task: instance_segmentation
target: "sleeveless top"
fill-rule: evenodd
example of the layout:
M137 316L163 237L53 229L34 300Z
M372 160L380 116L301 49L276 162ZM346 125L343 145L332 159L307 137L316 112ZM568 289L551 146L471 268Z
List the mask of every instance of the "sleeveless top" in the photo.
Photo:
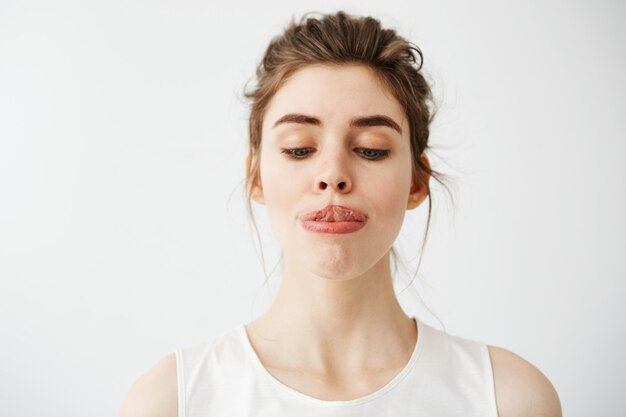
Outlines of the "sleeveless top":
M310 417L424 416L431 417L497 417L494 383L489 353L485 344L444 333L414 318L418 331L417 343L406 366L382 388L365 396L349 400L331 401L318 399L304 394L284 384L272 375L262 364L250 342L243 324L210 341L176 350L178 393L178 417L248 416L267 417L287 416Z

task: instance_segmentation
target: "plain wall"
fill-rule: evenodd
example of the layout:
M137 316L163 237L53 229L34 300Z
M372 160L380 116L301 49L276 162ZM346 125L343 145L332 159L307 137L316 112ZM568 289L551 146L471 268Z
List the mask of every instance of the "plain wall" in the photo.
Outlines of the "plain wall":
M0 414L4 416L116 416L124 393L142 373L175 348L207 340L257 316L266 308L280 280L276 271L263 288L264 274L246 218L243 190L247 108L241 94L269 40L294 17L310 10L372 14L421 47L425 57L424 70L433 84L439 111L432 128L433 167L453 176L454 203L435 185L433 224L415 287L399 295L405 311L449 332L511 350L537 366L555 384L566 416L624 416L622 396L626 385L626 306L625 140L626 6L621 2L384 1L294 3L275 0L255 3L184 1L1 1L0 15ZM421 209L409 212L396 246L407 263L398 283L406 283L414 272L426 211ZM279 256L263 206L255 206L269 275ZM419 304L418 291L433 314Z

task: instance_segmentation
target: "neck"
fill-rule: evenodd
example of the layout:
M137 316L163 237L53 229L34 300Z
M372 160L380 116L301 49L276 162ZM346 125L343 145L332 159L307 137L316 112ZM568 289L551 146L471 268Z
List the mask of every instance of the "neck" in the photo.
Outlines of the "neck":
M398 357L398 352L409 352L415 344L415 326L402 309L394 292L389 267L389 254L363 274L347 279L331 279L311 274L285 262L283 281L278 293L270 309L251 325L263 338L273 340L285 346L290 345L285 351L298 352L298 357L292 356L293 366L310 367L323 370L331 368L336 369L339 365L356 369L364 367L366 363L371 364L373 359L386 364ZM405 355L400 355L403 359L400 364L405 364Z

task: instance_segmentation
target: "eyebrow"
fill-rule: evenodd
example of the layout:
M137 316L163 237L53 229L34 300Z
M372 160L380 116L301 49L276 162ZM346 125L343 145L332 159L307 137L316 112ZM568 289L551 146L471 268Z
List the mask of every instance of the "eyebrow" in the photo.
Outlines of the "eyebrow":
M352 127L360 127L383 126L389 127L395 130L402 135L402 130L399 124L389 117L382 115L371 115L373 116L358 117L351 120L349 124ZM314 117L302 114L290 113L283 116L274 123L273 128L281 124L292 123L313 125L318 126L322 126L322 122L318 119Z

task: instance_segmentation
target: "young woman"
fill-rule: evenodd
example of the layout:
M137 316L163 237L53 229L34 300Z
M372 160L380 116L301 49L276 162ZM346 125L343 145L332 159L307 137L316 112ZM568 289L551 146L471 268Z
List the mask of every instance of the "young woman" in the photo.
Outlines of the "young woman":
M267 207L271 226L283 250L283 282L271 308L255 321L242 325L207 343L185 348L164 358L134 384L122 405L121 416L199 417L204 416L461 416L466 417L561 416L560 402L552 385L537 368L510 351L447 334L405 314L394 293L390 268L393 244L399 233L406 212L430 200L430 178L439 179L439 174L431 168L427 156L431 91L421 72L421 51L391 30L382 28L376 19L354 17L340 12L294 23L271 42L257 72L257 86L246 95L253 101L250 118L250 149L247 164L248 196Z

